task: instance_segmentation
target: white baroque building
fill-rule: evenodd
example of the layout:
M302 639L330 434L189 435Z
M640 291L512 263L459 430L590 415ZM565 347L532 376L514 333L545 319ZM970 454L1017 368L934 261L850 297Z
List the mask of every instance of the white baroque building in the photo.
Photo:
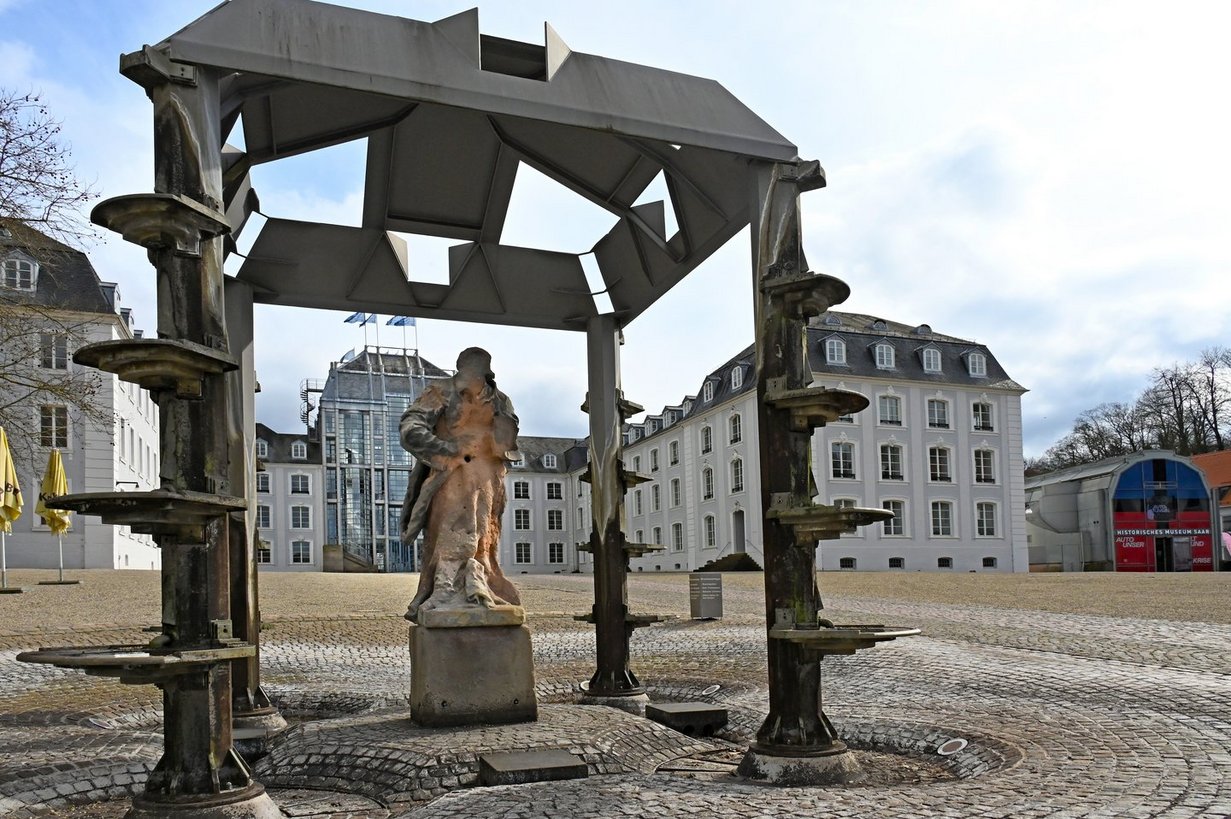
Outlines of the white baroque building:
M34 512L50 449L60 449L71 493L149 490L159 486L159 409L147 391L107 373L94 371L100 385L92 399L107 422L85 418L69 403L43 390L16 396L31 420L27 428L37 431L30 440L18 439L13 429L8 430L24 499L24 509L7 541L7 563L10 568L55 568L60 564L57 540ZM0 367L32 370L36 382L47 383L70 377L79 366L72 361L74 351L85 344L138 337L129 308L121 307L116 284L102 282L84 254L19 224L0 221L0 304L5 340L0 346ZM162 555L150 536L133 534L127 526L103 525L98 517L73 514L71 530L63 535L64 568L158 569ZM18 379L4 381L5 400L20 390Z
M325 529L324 500L324 471L319 443L309 439L307 434L284 434L275 432L263 424L257 422L255 450L257 461L256 484L256 525L259 532L259 546L256 552L256 562L260 570L321 571Z

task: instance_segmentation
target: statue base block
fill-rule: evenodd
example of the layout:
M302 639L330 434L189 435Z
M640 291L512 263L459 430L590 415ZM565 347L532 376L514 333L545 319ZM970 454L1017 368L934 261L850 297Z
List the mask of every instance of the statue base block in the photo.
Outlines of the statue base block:
M537 720L537 704L530 632L526 626L510 626L433 628L411 625L409 637L412 672L410 705L412 721L427 728L479 724L503 724Z

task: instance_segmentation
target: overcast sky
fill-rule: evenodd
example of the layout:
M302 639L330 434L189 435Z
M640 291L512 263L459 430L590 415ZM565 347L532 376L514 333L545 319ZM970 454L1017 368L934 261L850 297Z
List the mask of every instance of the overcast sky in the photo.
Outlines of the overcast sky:
M812 269L845 279L853 294L842 307L986 343L1012 377L1031 390L1023 399L1026 455L1038 454L1069 428L1076 413L1104 401L1131 400L1157 366L1193 358L1203 347L1231 344L1231 130L1228 117L1231 5L1213 3L1047 2L639 2L599 3L518 1L479 7L482 33L542 44L544 20L575 50L716 79L826 170L830 186L804 196L805 248ZM79 172L106 197L152 190L152 111L140 88L117 74L118 55L161 40L215 5L187 0L0 0L0 88L38 91L63 123ZM745 231L627 328L623 354L625 394L654 411L698 390L702 376L752 341L751 275ZM525 434L584 436L584 336L420 319L417 336L423 357L447 367L466 345L488 346L501 387L513 397ZM345 314L257 306L258 419L280 431L297 430L300 380L325 377L330 361L365 343L363 330L342 323ZM362 142L254 170L264 213L357 225L361 198ZM520 178L504 240L583 252L609 227L612 217L548 186ZM104 236L87 249L102 279L116 281L140 328L154 328L154 276L142 250ZM440 20L475 3L346 0L348 5L424 20ZM401 347L404 336L381 319L379 342Z

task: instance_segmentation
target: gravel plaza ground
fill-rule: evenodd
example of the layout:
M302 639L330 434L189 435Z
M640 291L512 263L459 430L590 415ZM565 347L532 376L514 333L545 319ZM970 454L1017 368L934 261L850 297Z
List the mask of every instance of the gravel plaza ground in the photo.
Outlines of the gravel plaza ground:
M615 709L577 705L577 684L593 671L593 631L572 619L591 605L591 579L585 575L516 575L533 632L541 716L534 726L427 732L405 721L409 673L403 612L417 580L413 575L262 574L264 687L293 724L255 771L288 815L397 817L826 816L857 817L1231 817L1231 573L1179 575L1054 574L822 573L818 580L830 620L921 627L924 634L824 662L826 711L853 746L889 760L922 760L947 772L943 779L849 788L775 788L739 782L730 767L764 715L766 693L762 575L724 574L724 618L710 622L689 620L687 574L631 575L628 586L633 611L677 616L632 636L633 667L656 701L701 700L724 706L732 716L728 728L712 740L686 737ZM26 593L0 596L0 815L119 816L160 752L160 701L156 690L13 661L17 652L42 646L144 642L159 617L159 575L146 572L69 572L79 586L37 586L55 572L11 571L8 579ZM521 786L476 787L476 754L511 745L566 749L584 758L592 775L587 779ZM953 757L937 758L934 748L950 737L967 739L967 748Z

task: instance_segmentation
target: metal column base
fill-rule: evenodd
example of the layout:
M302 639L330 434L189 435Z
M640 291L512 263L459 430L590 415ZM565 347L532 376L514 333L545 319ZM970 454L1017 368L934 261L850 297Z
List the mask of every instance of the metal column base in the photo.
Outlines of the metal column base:
M644 693L638 693L622 696L610 696L587 694L581 697L578 702L583 705L601 705L616 708L638 716L645 717L645 710L650 700L648 695Z
M267 754L270 740L288 728L288 723L276 709L271 706L233 715L232 724L233 743L236 750L247 762L251 763Z
M285 819L284 814L266 793L263 785L255 784L232 792L195 798L186 796L172 799L158 799L145 794L134 797L132 806L124 819Z
M866 777L866 773L844 743L838 741L823 751L811 754L789 755L768 752L753 745L746 753L737 770L739 776L780 786L819 786L860 784Z

